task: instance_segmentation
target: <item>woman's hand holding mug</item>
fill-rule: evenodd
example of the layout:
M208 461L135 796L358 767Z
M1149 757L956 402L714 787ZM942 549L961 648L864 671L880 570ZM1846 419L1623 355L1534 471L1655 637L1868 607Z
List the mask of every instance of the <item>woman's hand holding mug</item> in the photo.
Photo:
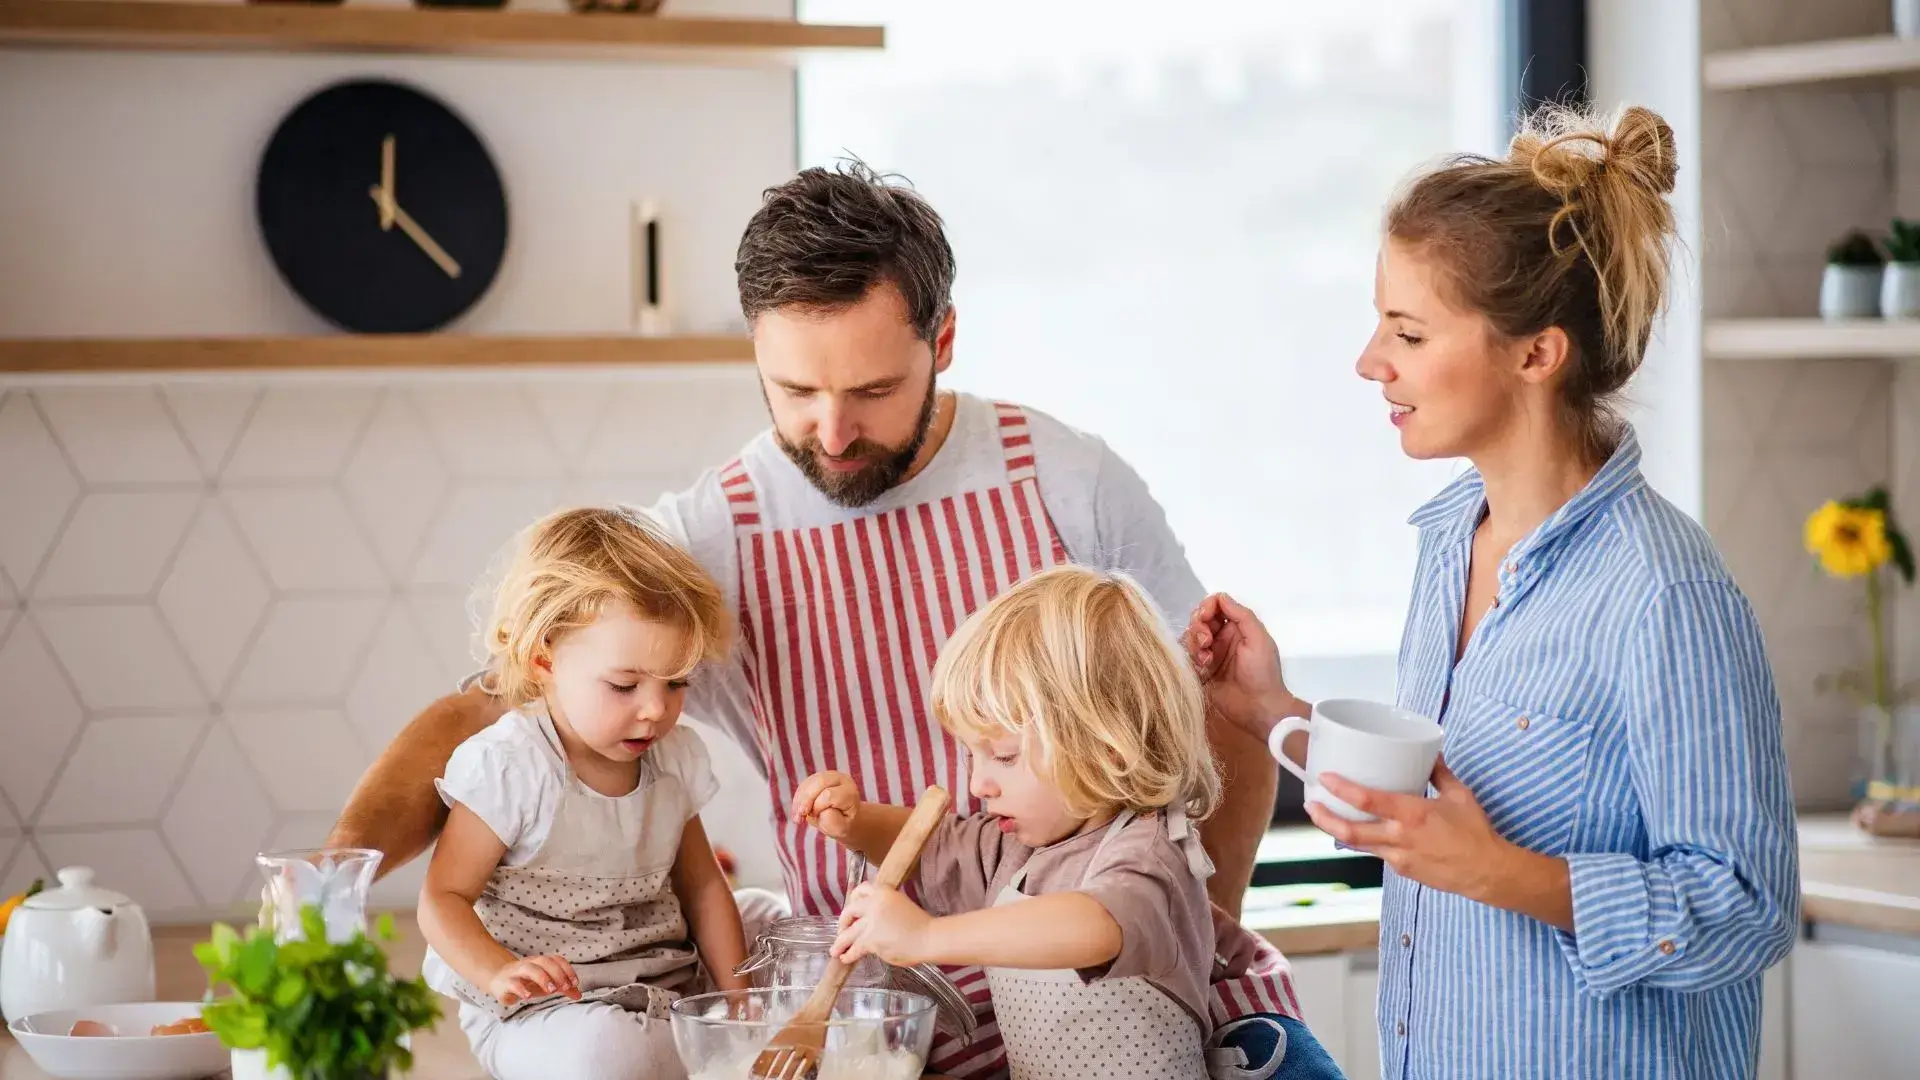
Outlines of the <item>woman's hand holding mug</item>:
M1571 904L1538 904L1528 891L1567 892L1565 863L1517 847L1500 836L1471 790L1440 760L1434 763L1430 779L1435 797L1386 791L1359 784L1329 769L1318 778L1325 792L1366 816L1367 820L1354 820L1316 802L1306 808L1315 824L1343 845L1378 856L1399 875L1422 885L1485 903L1521 911L1561 928L1571 930Z

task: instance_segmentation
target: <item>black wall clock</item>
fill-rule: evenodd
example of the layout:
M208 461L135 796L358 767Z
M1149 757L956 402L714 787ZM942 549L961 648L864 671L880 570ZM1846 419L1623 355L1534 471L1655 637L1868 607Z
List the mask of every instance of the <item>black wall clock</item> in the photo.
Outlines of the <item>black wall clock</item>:
M469 309L492 284L505 253L508 224L507 202L498 171L480 138L452 109L417 89L385 80L357 80L326 87L302 102L279 124L262 157L255 190L259 225L274 263L293 290L318 314L345 330L368 333L426 332L440 328Z

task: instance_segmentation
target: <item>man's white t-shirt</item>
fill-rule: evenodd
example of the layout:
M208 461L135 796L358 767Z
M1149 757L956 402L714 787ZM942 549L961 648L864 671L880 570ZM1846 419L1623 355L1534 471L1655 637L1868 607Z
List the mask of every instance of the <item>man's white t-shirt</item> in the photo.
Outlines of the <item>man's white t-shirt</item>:
M1136 472L1098 437L1080 432L1041 412L1023 406L1029 424L1038 482L1044 505L1073 563L1131 574L1152 597L1174 631L1181 630L1205 593L1160 507ZM996 410L991 400L956 393L955 418L946 440L921 472L866 506L848 509L823 496L781 450L769 429L748 442L740 458L755 488L762 528L780 530L828 526L1006 483L1006 462ZM738 612L738 553L729 505L723 493L719 469L709 469L687 490L665 496L647 511L672 538L683 545L721 586L731 611ZM730 659L696 672L686 707L687 714L726 731L744 747L754 746L754 723L748 684L737 661ZM752 754L764 776L766 763Z

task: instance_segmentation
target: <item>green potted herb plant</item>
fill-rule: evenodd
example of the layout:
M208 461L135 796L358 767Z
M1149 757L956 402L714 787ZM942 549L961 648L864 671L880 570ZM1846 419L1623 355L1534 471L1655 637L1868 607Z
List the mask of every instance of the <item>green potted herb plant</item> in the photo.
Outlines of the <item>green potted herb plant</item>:
M384 1080L392 1069L409 1069L413 1060L405 1039L409 1032L432 1026L439 1016L434 995L422 979L403 980L391 974L383 947L360 930L342 943L329 942L319 906L310 904L301 911L303 938L278 943L272 930L253 926L243 938L225 923L213 926L211 940L195 946L195 956L208 973L211 991L203 1013L206 1023L232 1051L232 1080ZM375 927L379 942L394 938L391 915L382 915ZM211 996L225 987L228 996Z
M1825 319L1868 318L1878 315L1883 262L1881 251L1864 232L1854 230L1830 246L1820 292L1820 314Z
M1892 319L1920 318L1920 222L1910 222L1894 218L1884 245L1888 258L1881 286L1880 305L1882 316Z

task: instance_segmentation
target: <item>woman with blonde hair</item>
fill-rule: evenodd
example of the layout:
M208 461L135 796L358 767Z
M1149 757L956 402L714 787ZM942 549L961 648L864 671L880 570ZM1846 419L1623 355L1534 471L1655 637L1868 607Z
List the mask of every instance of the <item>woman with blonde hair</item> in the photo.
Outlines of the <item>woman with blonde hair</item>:
M850 962L870 954L897 964L984 965L1015 1080L1083 1077L1200 1080L1206 1076L1207 989L1214 945L1204 881L1213 871L1195 827L1219 802L1220 781L1207 743L1201 685L1145 592L1124 575L1065 565L1037 574L1003 593L961 625L934 664L930 706L939 722L970 750L969 788L986 812L942 821L924 851L909 895L868 882L851 893L833 951ZM855 778L829 771L811 776L796 791L793 814L875 861L883 859L909 814L905 807L865 800ZM884 792L887 801L910 801L918 792Z
M1531 118L1504 159L1458 158L1416 177L1388 207L1375 284L1379 325L1357 362L1359 375L1380 385L1404 451L1416 459L1464 457L1474 466L1411 517L1420 532L1418 569L1398 661L1399 705L1442 722L1446 739L1429 798L1377 792L1323 773L1325 791L1378 819L1362 824L1310 805L1313 820L1338 840L1385 860L1378 1021L1384 1074L1393 1077L1748 1077L1756 1070L1762 973L1790 951L1799 916L1796 838L1777 696L1755 616L1704 530L1646 484L1636 437L1615 404L1641 362L1666 290L1676 167L1673 131L1644 107L1607 121L1558 109ZM1284 717L1311 712L1284 684L1274 642L1250 610L1213 596L1197 612L1187 638L1216 709L1263 737Z

